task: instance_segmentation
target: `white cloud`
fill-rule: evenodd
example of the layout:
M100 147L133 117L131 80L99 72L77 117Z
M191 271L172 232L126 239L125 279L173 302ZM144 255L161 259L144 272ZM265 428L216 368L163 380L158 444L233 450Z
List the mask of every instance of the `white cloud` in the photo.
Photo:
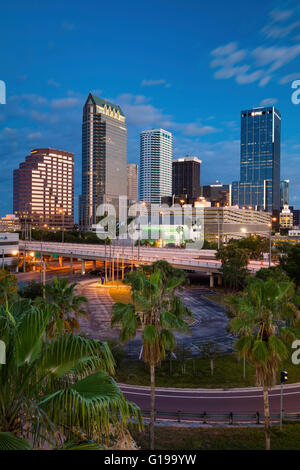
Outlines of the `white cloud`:
M168 88L172 85L164 79L158 79L156 80L142 80L141 85L142 86L154 86L163 85L167 88Z
M187 124L182 126L183 130L183 133L188 136L202 136L213 133L217 131L217 129L212 126L202 126L195 123L189 123Z
M42 136L41 132L31 132L33 133L29 133L27 136L27 139L30 140L36 140L41 138Z
M252 54L256 62L256 65L260 67L261 66L270 65L269 71L272 72L280 68L295 59L300 53L300 44L297 45L288 47L258 47L253 50Z
M55 99L51 101L51 107L54 109L69 109L74 107L78 105L79 103L80 102L78 98L68 97L70 98L65 98Z
M279 101L275 98L267 98L263 99L260 103L261 106L270 106L274 105Z
M215 69L214 76L215 79L226 79L231 78L235 79L238 84L247 84L257 82L260 87L266 86L274 76L274 72L289 64L300 56L300 36L292 35L300 26L299 14L300 10L299 6L292 9L277 9L270 11L268 24L264 27L262 31L267 39L263 44L258 44L257 47L244 49L239 47L238 43L234 41L222 45L211 51L212 60L210 66ZM278 39L286 38L286 41L293 40L284 44L274 44L274 38ZM273 43L269 44L272 39ZM298 43L294 44L297 39Z
M222 56L232 54L237 48L237 43L235 42L231 42L227 44L219 47L218 47L211 52L211 55L216 56Z
M256 81L262 76L263 72L262 70L258 70L248 74L241 74L237 75L236 79L237 83L241 84L245 84L252 83Z
M249 69L250 67L246 65L238 67L224 67L220 68L216 73L215 71L214 78L217 79L225 79L232 78L232 77L246 73Z
M281 84L286 84L297 79L300 79L300 72L298 73L294 73L286 75L281 78L279 82Z
M264 86L272 79L272 75L266 75L260 80L259 85L259 86L263 87Z
M290 23L286 23L286 19L287 20L292 17L293 19L296 15L296 10L289 9L291 10L272 10L269 14L271 20L261 31L269 38L283 38L289 35L289 34L300 26L300 21L293 21Z
M60 87L60 83L52 79L49 79L48 81L48 85L51 86L56 87L56 88Z
M246 50L237 50L228 55L219 56L211 62L211 67L214 68L219 66L228 67L229 67L244 59L246 55Z

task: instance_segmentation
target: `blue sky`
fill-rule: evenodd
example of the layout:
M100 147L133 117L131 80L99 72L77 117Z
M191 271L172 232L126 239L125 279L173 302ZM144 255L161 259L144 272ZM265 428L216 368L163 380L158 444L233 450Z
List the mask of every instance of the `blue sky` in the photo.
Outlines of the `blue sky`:
M300 106L291 103L291 84L294 79L300 79L300 8L298 2L288 1L252 0L251 4L238 1L201 2L194 0L150 0L143 2L134 0L106 2L94 1L18 1L2 3L0 17L0 79L5 81L7 88L7 104L0 106L0 216L12 211L12 172L32 149L38 147L52 147L74 152L76 161L75 186L76 203L80 188L81 156L81 109L90 90L120 105L126 114L128 130L128 162L139 162L139 134L142 129L164 127L174 134L174 157L190 154L198 156L202 161L201 185L218 179L227 184L239 178L240 110L255 106L274 104L282 113L282 144L281 177L291 179L291 203L300 209Z

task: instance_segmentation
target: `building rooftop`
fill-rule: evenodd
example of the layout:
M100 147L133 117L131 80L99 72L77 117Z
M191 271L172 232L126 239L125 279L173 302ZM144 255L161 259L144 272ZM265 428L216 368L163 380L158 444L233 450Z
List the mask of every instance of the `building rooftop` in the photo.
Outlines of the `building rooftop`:
M187 155L188 156L177 158L178 159L173 159L173 162L180 162L189 161L193 161L197 162L201 164L203 162L195 156L191 156Z
M96 96L92 94L88 95L91 96L95 103L97 105L103 108L106 106L111 108L115 110L116 112L119 111L120 115L124 116L125 117L123 112L120 106L118 105L116 105L102 98Z

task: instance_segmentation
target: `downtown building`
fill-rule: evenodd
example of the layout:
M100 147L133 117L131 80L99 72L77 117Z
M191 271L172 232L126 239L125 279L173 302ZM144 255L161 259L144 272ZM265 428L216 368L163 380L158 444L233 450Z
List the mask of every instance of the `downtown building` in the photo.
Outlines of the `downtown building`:
M138 200L138 165L136 164L127 164L127 196L129 203L137 202Z
M201 196L207 200L211 202L211 206L222 207L229 206L231 201L230 200L230 185L223 184L217 181L213 184L201 186Z
M279 214L280 206L280 152L281 130L281 116L279 111L274 107L261 107L241 112L241 143L240 166L240 182L232 182L232 204L241 207L246 207L261 211L267 211L273 213Z
M25 157L25 162L20 163L19 168L14 170L13 175L13 210L15 215L23 222L28 223L33 227L40 229L42 228L51 230L72 229L74 224L74 154L69 152L47 148L31 150L30 155Z
M127 196L127 136L126 119L120 107L96 96L89 94L83 109L82 134L82 191L79 201L79 222L81 230L85 231L90 230L93 225L97 223L97 209L100 204L111 204L115 207L116 213L118 216L119 202L119 196Z
M289 200L290 184L290 180L282 180L280 183L280 207L283 208L285 204L289 204Z
M183 198L188 201L195 199L199 197L201 192L200 183L200 168L202 161L196 157L188 155L182 158L174 159L172 162L172 195L176 198Z
M172 197L172 134L164 129L152 129L142 131L140 137L140 171L139 192L141 201L151 204L161 204L162 197Z

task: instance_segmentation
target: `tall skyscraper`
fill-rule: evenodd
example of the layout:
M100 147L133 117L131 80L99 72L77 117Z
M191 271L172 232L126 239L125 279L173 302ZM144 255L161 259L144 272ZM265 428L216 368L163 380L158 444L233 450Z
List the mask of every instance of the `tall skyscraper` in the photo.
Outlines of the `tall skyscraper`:
M110 203L114 205L118 214L118 203L119 196L127 196L127 175L126 171L127 163L127 136L126 119L120 107L107 101L95 96L90 93L84 106L83 111L82 134L82 192L80 199L79 215L81 228L85 230L96 223L96 215L97 207L103 203Z
M203 162L196 157L192 156L185 156L187 157L180 158L173 160L172 165L172 195L175 195L175 197L185 197L188 199L196 198L200 196L200 165Z
M241 149L240 172L240 181L232 183L232 191L233 205L237 204L241 207L251 207L255 209L267 211L279 211L280 207L280 149L281 127L281 116L279 111L274 107L261 107L241 112Z
M138 165L134 164L127 164L127 196L129 201L138 201Z
M289 204L289 192L290 180L284 180L280 182L280 207L283 208L284 204L290 205Z
M19 168L14 170L13 179L13 209L16 216L23 220L27 220L34 226L41 228L55 229L59 228L72 229L74 224L74 154L59 150L48 148L32 150L30 155L25 157L25 162L20 163Z
M166 130L160 129L143 130L140 137L140 180L139 182L140 200L150 203L160 204L162 196L172 196L172 134Z

